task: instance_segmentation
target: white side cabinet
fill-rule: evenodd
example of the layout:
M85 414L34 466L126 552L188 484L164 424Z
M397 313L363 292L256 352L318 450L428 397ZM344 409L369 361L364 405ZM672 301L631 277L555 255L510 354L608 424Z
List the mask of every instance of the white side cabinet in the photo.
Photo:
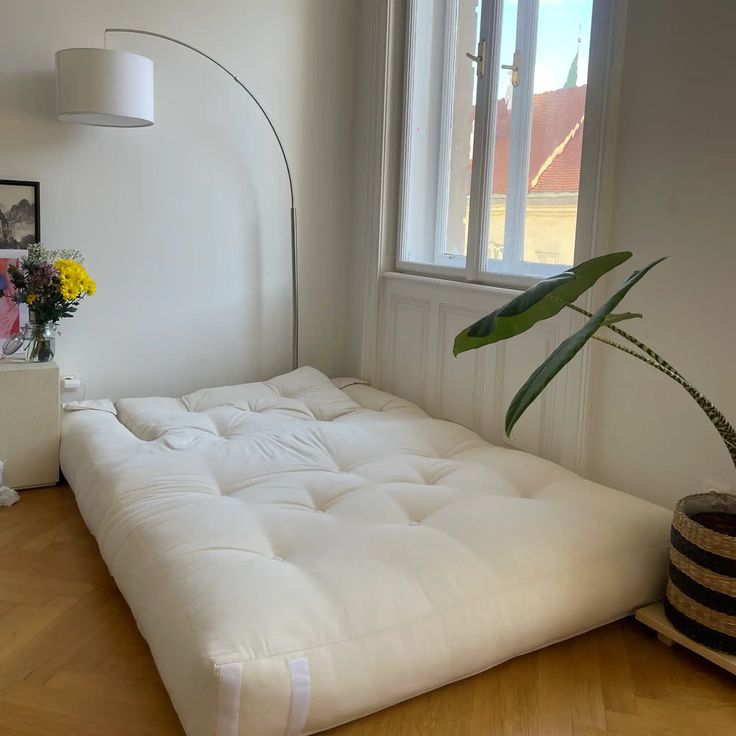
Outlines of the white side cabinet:
M0 460L5 461L4 482L15 489L52 485L59 481L60 401L59 368L55 363L29 363L24 361L5 359L0 362Z

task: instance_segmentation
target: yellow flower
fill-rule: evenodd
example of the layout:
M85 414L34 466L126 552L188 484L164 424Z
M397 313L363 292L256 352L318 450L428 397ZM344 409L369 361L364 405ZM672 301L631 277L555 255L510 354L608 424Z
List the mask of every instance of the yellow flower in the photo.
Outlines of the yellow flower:
M59 291L64 300L71 301L85 295L93 295L96 291L96 285L82 265L76 261L69 259L57 259L54 264L59 273Z
M27 294L25 300L28 305L33 305L37 299L37 295L35 294Z

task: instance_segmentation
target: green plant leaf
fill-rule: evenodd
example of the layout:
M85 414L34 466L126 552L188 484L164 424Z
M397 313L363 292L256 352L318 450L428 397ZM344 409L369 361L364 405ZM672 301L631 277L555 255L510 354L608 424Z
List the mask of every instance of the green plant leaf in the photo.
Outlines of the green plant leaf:
M565 339L533 373L517 393L511 402L507 411L505 422L505 431L508 436L525 411L541 393L550 382L562 369L583 347L596 331L600 328L633 286L650 270L665 259L661 258L643 268L632 273L620 288L597 310L586 324L571 336Z
M627 313L614 314L610 314L604 321L603 325L606 326L627 320L634 319L642 318L643 314L637 313L625 312Z
M513 337L526 331L538 322L550 318L558 313L568 304L572 303L595 284L599 278L631 257L632 252L625 251L599 256L584 262L564 272L540 281L498 309L474 323L456 336L453 348L454 355Z

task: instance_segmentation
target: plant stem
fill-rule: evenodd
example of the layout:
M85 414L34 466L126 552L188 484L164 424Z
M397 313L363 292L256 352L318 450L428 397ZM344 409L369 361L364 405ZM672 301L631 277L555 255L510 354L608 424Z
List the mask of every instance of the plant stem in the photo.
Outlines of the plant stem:
M608 328L627 339L638 347L642 344L645 355L611 340L594 335L594 339L624 352L663 372L687 391L706 415L718 432L725 444L735 468L736 468L736 430L725 417L711 402L668 363L642 343L613 325L607 325ZM574 310L587 314L585 310L576 307Z
M680 373L671 365L645 344L624 330L613 324L604 325L612 331L624 339L633 344L658 364L666 368L672 372L682 377ZM567 304L569 308L589 318L593 317L593 314L584 309L573 304Z

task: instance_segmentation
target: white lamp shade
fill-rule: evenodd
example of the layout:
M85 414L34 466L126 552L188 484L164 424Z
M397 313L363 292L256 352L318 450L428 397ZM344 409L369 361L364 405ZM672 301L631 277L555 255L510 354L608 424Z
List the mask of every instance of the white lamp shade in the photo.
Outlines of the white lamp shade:
M61 121L88 125L116 127L140 127L152 125L154 121L154 99L153 62L146 57L123 51L92 48L73 48L61 50L56 53L57 86L57 115Z

